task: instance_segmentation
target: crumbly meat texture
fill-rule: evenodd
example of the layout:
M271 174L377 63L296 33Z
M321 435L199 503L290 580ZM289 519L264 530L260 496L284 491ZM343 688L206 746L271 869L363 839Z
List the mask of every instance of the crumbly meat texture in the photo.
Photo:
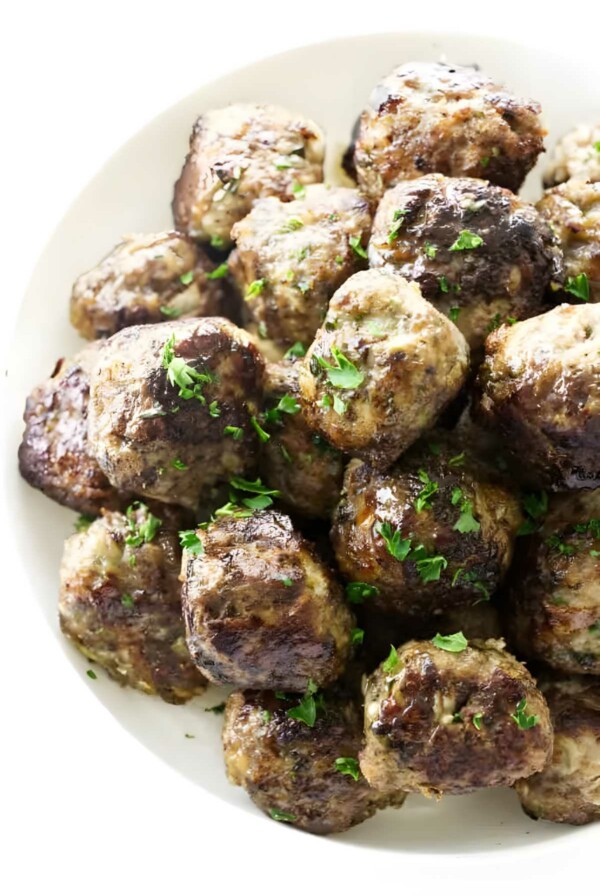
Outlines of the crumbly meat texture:
M349 188L316 185L305 188L304 197L289 203L273 197L258 201L250 214L233 227L232 234L237 247L231 258L230 269L241 293L245 297L244 308L264 334L283 345L290 345L298 341L309 345L322 322L331 296L352 274L366 266L366 248L370 235L371 217L368 203L357 191Z
M136 501L126 512L106 511L85 530L71 536L65 543L60 575L59 617L62 631L87 658L103 667L114 680L149 694L156 694L169 703L183 703L204 690L207 683L191 661L186 645L181 606L181 587L179 582L180 552L177 537L179 518L172 508L143 505Z
M264 362L245 332L222 318L201 319L127 328L106 341L92 374L90 399L89 430L90 445L98 462L113 485L140 495L194 509L214 483L251 472L257 461L258 438L252 420L258 412L261 399Z
M554 746L551 760L542 771L516 783L515 787L525 812L533 818L574 825L581 825L600 820L600 684L595 680L572 678L542 684L542 690L549 706L554 732Z
M545 131L540 122L540 105L532 100L519 98L475 68L433 63L407 63L395 69L375 87L368 106L362 115L355 145L354 160L359 186L368 195L378 199L389 186L432 172L458 177L462 176L479 177L517 192L542 150Z
M417 281L424 297L452 319L465 336L475 357L479 359L487 333L507 318L523 319L541 312L545 295L551 286L562 281L562 259L558 241L548 223L532 205L521 200L509 191L474 178L449 178L437 173L396 185L384 194L375 216L368 254L371 267L387 266L407 279Z
M564 304L537 317L509 326L502 326L487 338L485 360L478 374L475 409L480 421L498 432L524 483L531 487L545 487L555 490L593 488L600 486L600 304L573 305Z
M527 669L503 649L502 641L475 642L459 653L448 652L426 641L411 641L397 650L397 660L382 664L368 679L365 696L365 746L360 755L361 770L371 785L385 792L401 791L420 792L426 796L465 793L485 787L507 786L542 769L551 754L552 732L548 706ZM520 718L518 706L527 718L536 717L532 727L521 727L513 717Z
M401 806L405 794L391 796L375 791L358 771L358 780L336 769L336 759L350 760L350 767L355 770L362 739L362 720L359 708L351 700L326 695L313 727L289 717L288 712L298 702L280 699L270 692L239 691L232 694L227 701L223 732L223 743L227 773L231 783L243 787L256 805L271 817L314 834L327 834L341 832L373 816L376 811L389 805Z
M24 414L25 428L18 455L20 473L29 484L57 502L85 514L96 515L102 507L115 508L121 506L126 497L113 488L93 456L88 440L88 412L90 381L90 373L99 352L99 344L91 344L70 359L60 359L50 377L34 389L27 399Z
M255 200L261 197L276 196L287 202L294 198L294 186L323 182L324 135L314 122L275 105L238 103L204 113L196 121L190 139L189 151L174 192L173 213L177 229L199 240L228 245L232 226L249 213Z
M312 546L295 530L289 517L277 511L263 510L243 517L239 513L219 518L198 534L203 546L201 553L184 551L182 569L184 614L190 653L200 669L212 682L244 687L278 689L301 692L306 689L310 680L321 686L331 683L341 674L351 653L351 635L354 619L343 598L341 589Z
M544 173L544 186L551 187L563 183L573 178L594 182L600 181L600 123L596 125L581 124L563 136L557 143L551 154Z
M458 394L465 382L469 366L469 350L464 338L452 323L423 298L418 286L388 271L374 270L354 274L332 297L326 317L301 365L299 377L300 395L308 424L341 451L362 458L379 467L387 467L427 429Z

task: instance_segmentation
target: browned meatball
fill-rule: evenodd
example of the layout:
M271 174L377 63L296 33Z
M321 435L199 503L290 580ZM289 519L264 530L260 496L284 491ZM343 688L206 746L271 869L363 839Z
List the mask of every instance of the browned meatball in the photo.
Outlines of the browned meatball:
M426 430L457 395L466 380L468 369L468 348L463 337L450 321L423 299L418 286L388 271L366 271L353 275L333 296L324 322L302 364L299 377L300 394L308 423L338 449L382 467L388 466Z
M565 182L572 178L576 178L593 182L600 181L600 123L594 126L583 124L578 126L563 136L557 143L552 153L544 174L544 186L551 187Z
M498 431L502 437L506 451L512 455L524 481L533 487L546 487L558 490L573 488L594 488L600 486L600 305L562 305L538 317L509 326L503 326L491 334L486 341L486 356L478 377L476 410L482 422Z
M371 219L368 202L355 190L343 187L329 188L321 185L305 188L303 197L291 203L272 197L257 202L250 214L233 227L232 236L236 241L237 247L230 260L231 271L245 300L246 309L265 335L284 345L290 345L298 341L309 345L322 322L331 296L351 274L366 266L366 247L369 238Z
M450 443L436 445L436 454L419 442L386 472L377 471L364 462L352 460L346 469L342 499L335 513L331 536L339 569L348 580L371 586L370 604L380 609L421 618L444 609L489 599L499 585L511 562L515 535L521 519L517 501L506 489L496 483L474 459Z
M550 499L548 512L539 530L527 538L519 539L512 579L510 604L506 612L506 623L512 635L517 652L527 657L540 660L561 671L600 675L600 489L554 496Z
M90 445L101 467L114 485L140 495L193 508L214 483L252 470L256 463L258 440L255 425L261 394L264 362L245 332L222 318L201 319L128 328L107 340L92 375L90 399L89 428Z
M544 130L539 121L540 107L536 102L519 98L474 68L434 63L407 63L395 69L374 88L368 107L363 113L355 146L354 161L360 187L370 196L379 197L385 189L399 182L434 171L453 176L481 177L516 192L543 149Z
M424 297L455 321L475 353L482 348L487 333L507 317L521 319L541 312L544 295L552 283L562 279L561 253L557 240L548 224L531 205L519 199L509 191L473 178L448 178L438 173L403 183L386 192L375 215L369 253L370 267L388 266L405 278L418 282Z
M85 514L97 514L102 507L117 508L126 498L112 487L93 456L88 443L88 412L90 372L97 358L99 346L93 343L71 359L60 359L49 379L35 388L27 400L24 414L25 428L18 455L20 473L28 483L59 503Z
M181 175L175 186L173 205L174 220L178 229L201 241L210 241L219 246L229 244L231 227L249 213L257 197L276 196L289 201L303 185L321 182L323 178L324 140L322 132L315 123L274 105L239 103L204 113L196 121L190 139L190 146Z
M595 680L573 678L542 684L542 691L549 706L554 732L554 747L551 760L542 771L518 782L515 786L525 812L533 818L578 825L600 820L600 684Z
M353 617L342 596L341 589L314 549L293 527L291 520L284 514L270 510L253 513L231 509L229 516L222 516L198 534L200 549L184 551L182 571L184 615L190 652L197 665L211 681L243 687L304 691L310 679L321 687L339 677L350 654Z
M186 645L181 606L181 587L179 582L180 552L177 537L178 517L169 507L159 507L159 518L144 504L136 502L123 513L106 511L85 530L73 535L66 540L62 562L59 607L60 624L64 633L86 657L102 666L119 683L160 697L170 703L182 703L204 690L206 682L191 661Z
M70 310L72 324L84 338L93 339L109 336L128 326L153 323L172 318L205 316L219 314L222 303L221 274L225 275L226 267L216 268L188 236L171 231L162 233L146 235L135 234L127 237L95 267L78 278L73 287Z
M465 793L484 787L507 786L542 769L552 751L552 729L547 705L527 669L503 649L503 641L475 642L471 645L459 634L427 642L412 641L395 651L368 679L365 697L365 722L366 744L360 756L361 770L371 785L385 792L401 791L420 792L427 796Z
M244 787L254 803L273 818L315 834L326 834L344 831L369 818L379 809L392 804L399 806L404 800L404 793L391 798L372 789L361 774L358 765L358 754L362 740L362 718L358 707L350 700L325 694L312 697L317 717L304 716L312 725L293 717L298 701L281 699L268 692L245 691L233 693L227 701L223 737L227 774L231 783Z

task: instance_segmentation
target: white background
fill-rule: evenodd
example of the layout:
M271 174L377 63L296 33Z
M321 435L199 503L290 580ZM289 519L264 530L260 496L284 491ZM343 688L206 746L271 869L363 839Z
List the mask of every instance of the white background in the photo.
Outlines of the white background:
M365 893L366 889L453 893L476 881L489 894L511 870L460 858L442 880L429 867L410 863L400 856L354 851L325 840L291 838L283 826L258 824L249 832L230 807L204 797L127 736L98 702L93 701L51 639L18 573L13 580L4 577L0 668L2 688L0 824L6 825L1 838L0 888L9 896L38 892L138 894L245 890L288 894L316 888ZM195 2L60 2L12 3L0 16L0 81L2 93L1 189L0 208L4 342L11 340L13 319L33 263L48 235L81 187L116 148L157 113L205 81L259 58L296 46L347 34L425 29L464 31L525 38L531 42L570 46L574 54L595 53L600 20L593 3L551 4L481 0L430 0L422 3L314 0ZM597 888L591 857L582 856L569 868L555 869L534 860L517 893L543 885L552 893L565 875L571 887L590 873ZM22 545L25 562L35 563L36 543Z

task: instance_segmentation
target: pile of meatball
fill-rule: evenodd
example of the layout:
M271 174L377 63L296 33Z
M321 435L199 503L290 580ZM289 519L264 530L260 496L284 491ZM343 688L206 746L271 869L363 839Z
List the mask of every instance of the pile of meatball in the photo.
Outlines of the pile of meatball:
M546 191L535 207L516 194L544 147L539 104L519 98L475 69L417 62L400 66L375 87L344 160L356 186L324 183L325 136L316 123L273 105L234 104L199 116L173 199L173 231L130 235L72 286L70 321L88 343L27 398L19 469L28 483L81 515L65 545L60 574L59 614L62 631L85 656L118 682L178 704L200 695L209 683L228 687L222 740L227 774L270 818L317 834L343 831L416 792L437 798L489 787L514 787L525 811L534 818L580 825L600 818L600 126L581 126L560 141L545 174Z

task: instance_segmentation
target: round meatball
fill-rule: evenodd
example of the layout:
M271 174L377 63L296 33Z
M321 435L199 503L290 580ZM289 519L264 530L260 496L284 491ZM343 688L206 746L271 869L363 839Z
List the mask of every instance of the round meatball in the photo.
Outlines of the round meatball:
M561 243L566 277L566 286L560 297L565 301L573 301L577 298L584 301L600 302L600 177L598 182L590 183L580 180L571 180L548 191L537 205L538 211L547 219ZM597 153L600 166L600 152Z
M232 225L248 214L257 197L276 196L290 201L301 186L323 181L324 135L315 123L274 105L240 103L204 113L196 121L190 139L190 147L179 179L175 185L173 213L177 229L187 233L194 238L221 246L229 244Z
M293 511L305 517L329 519L339 499L344 471L344 457L324 439L312 431L307 424L299 402L298 373L298 364L289 362L267 365L265 392L265 409L263 426L269 431L270 439L262 445L259 463L259 470L264 481L280 492L281 500Z
M600 675L600 489L554 496L550 502L550 508L539 530L527 538L519 539L514 570L511 575L512 583L510 605L507 609L506 620L517 652L527 657L540 660L561 671Z
M89 429L90 444L99 464L113 485L140 495L194 509L207 490L215 483L252 470L257 460L258 439L255 425L261 394L264 362L246 333L221 317L127 328L107 340L92 374L90 398Z
M312 680L319 687L334 681L342 672L351 651L351 635L354 619L342 596L341 589L314 549L293 527L291 520L284 514L271 510L256 512L230 510L230 515L219 517L198 535L201 550L185 550L182 568L184 613L189 651L197 665L212 682L243 687L279 689L302 692Z
M352 460L346 469L342 498L335 513L331 537L339 569L348 580L369 585L369 605L421 620L426 616L457 606L489 600L504 577L512 558L514 541L521 517L517 500L466 453L449 444L435 448L439 453L434 454L419 442L389 470L382 472L359 460Z
M139 324L156 323L170 318L207 316L217 314L222 303L220 274L226 272L226 268L217 269L189 237L172 231L157 234L128 236L94 268L79 277L73 286L70 309L71 323L84 338L93 339L109 336L126 327Z
M231 783L244 787L254 803L273 818L315 834L326 834L344 831L374 815L377 810L392 804L399 806L404 800L404 793L391 797L374 790L360 773L357 759L362 739L362 719L358 707L350 700L323 694L312 698L318 710L313 725L290 716L297 704L268 692L234 692L227 701L223 737L227 774Z
M449 638L434 638L432 642L412 641L391 652L389 658L368 678L365 697L365 746L360 755L361 770L371 785L384 792L420 792L425 795L460 794L487 787L507 786L542 769L551 754L552 730L547 704L527 669L503 649L503 642L490 640L469 645L460 633Z
M477 413L484 424L496 429L502 437L506 451L512 455L524 481L533 487L546 487L556 490L575 488L596 488L600 483L600 305L562 305L538 317L509 326L502 326L487 338L485 360L480 370L477 385Z
M544 174L544 186L551 187L562 183L572 178L577 178L593 182L600 181L600 123L594 126L584 124L580 125L562 137L556 145L552 153Z
M118 508L126 498L113 488L93 456L88 440L88 425L87 421L91 370L97 358L99 348L98 344L91 344L71 359L59 360L50 378L35 388L27 400L24 414L25 428L18 454L20 473L28 483L59 503L85 514L96 515L102 507Z
M65 543L60 575L59 617L62 631L84 655L104 668L113 679L149 694L156 694L169 703L182 703L205 690L206 682L191 661L186 645L181 606L181 587L179 582L180 554L177 537L178 518L169 507L160 507L158 518L145 503L135 502L125 512L106 511L85 530L71 536Z
M549 707L554 731L554 746L551 760L542 771L516 783L515 787L525 812L533 818L578 825L600 820L600 686L599 682L574 678L541 685Z
M480 177L516 192L543 149L544 130L539 120L540 108L538 103L517 97L473 67L450 66L438 63L406 63L396 69L374 88L368 108L362 113L354 157L359 186L370 196L379 197L388 186L432 172L439 172L447 175Z
M333 296L323 325L318 331L300 369L299 384L304 412L309 425L341 451L367 460L377 467L387 467L426 430L457 395L465 382L469 364L469 354L466 342L454 325L423 298L418 286L388 271L366 271L353 275Z
M448 178L438 173L400 184L385 194L375 215L369 253L370 267L387 266L406 278L417 282L424 296L454 321L476 353L482 347L487 333L507 317L521 319L540 313L545 293L552 283L562 279L561 255L557 240L548 224L533 207L502 188L472 178Z
M232 233L237 245L230 262L232 273L245 299L245 307L264 334L285 346L298 341L309 345L325 315L330 298L349 276L366 266L366 250L371 224L368 202L355 190L348 188L327 188L321 184L306 188L303 198L287 203L273 197L259 201L247 217L234 226Z

